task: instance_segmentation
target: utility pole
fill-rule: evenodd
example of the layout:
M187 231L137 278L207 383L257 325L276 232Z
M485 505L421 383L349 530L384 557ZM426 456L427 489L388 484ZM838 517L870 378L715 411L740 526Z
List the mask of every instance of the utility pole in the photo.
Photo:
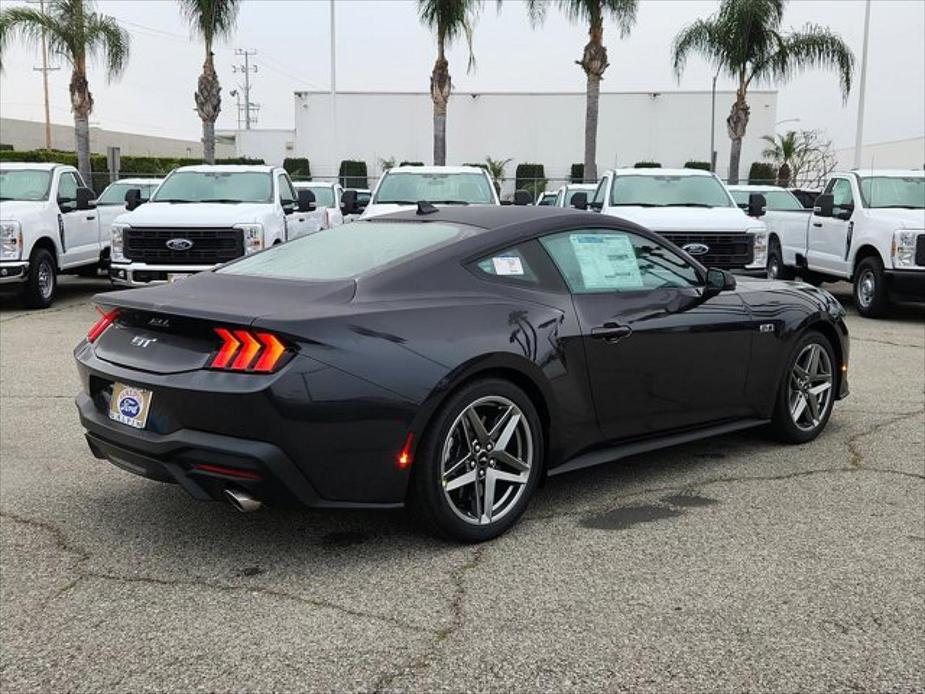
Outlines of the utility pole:
M244 119L245 129L250 130L252 122L256 122L256 115L252 118L252 111L256 114L261 106L250 101L250 74L258 72L258 65L250 65L250 58L258 53L256 50L243 49L235 49L235 55L244 57L244 64L233 66L233 72L243 72L245 85L243 86L244 94Z
M240 131L242 123L242 108L241 95L240 90L234 89L229 92L230 95L236 98L236 107L237 125L237 129Z
M715 114L716 92L716 86L718 75L718 70L712 79L711 102L711 119L710 126L711 130L710 139L710 171L715 173L716 167L715 136Z
M336 84L336 39L335 16L335 0L330 0L330 80L331 108L333 144L331 151L332 157L332 167L337 166L338 140L338 127L337 107Z
M48 57L46 35L44 29L41 34L41 43L42 63L42 67L33 67L33 70L42 72L43 81L44 97L45 135L45 146L46 150L51 150L51 133L50 112L48 72L58 70L61 68L48 66ZM45 15L44 0L39 0L40 12Z
M871 0L866 0L865 13L861 69L859 89L859 99L855 145L854 160L854 168L859 168L861 164L863 137L863 127L865 104L866 80L868 54L869 32L869 28L871 4Z

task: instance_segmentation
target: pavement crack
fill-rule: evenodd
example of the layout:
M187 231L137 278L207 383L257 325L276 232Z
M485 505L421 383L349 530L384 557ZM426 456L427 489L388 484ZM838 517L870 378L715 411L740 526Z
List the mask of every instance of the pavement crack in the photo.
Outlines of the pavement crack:
M45 316L81 307L90 306L93 302L88 301L73 304L69 304L55 308L50 308L33 311L29 311L16 314L6 318L0 319L0 324L5 324L13 321L38 315Z
M912 343L902 343L893 341L870 338L860 338L852 335L851 340L853 342L861 342L908 348L925 349L925 345Z
M887 427L914 416L920 416L925 414L925 409L918 410L893 417L878 423L848 438L847 443L852 466L859 468L865 466L865 457L859 447L859 443L862 439L872 435ZM886 469L878 469L883 473ZM915 476L922 477L920 474ZM910 474L914 475L914 473L905 473Z

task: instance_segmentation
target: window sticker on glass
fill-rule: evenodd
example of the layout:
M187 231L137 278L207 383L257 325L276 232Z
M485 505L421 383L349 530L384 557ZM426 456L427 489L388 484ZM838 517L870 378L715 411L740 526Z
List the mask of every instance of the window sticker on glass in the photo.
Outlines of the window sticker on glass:
M525 275L521 259L516 256L500 256L491 258L496 276L521 276Z
M633 245L627 235L617 234L572 234L569 239L579 265L585 289L619 290L624 289L643 289L643 283Z

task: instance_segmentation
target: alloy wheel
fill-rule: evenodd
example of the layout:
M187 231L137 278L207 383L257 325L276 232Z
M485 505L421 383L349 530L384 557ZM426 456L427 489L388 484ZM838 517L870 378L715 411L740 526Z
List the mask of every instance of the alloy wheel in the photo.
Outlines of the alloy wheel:
M789 407L792 420L797 427L803 431L811 431L820 425L830 405L834 380L831 360L826 350L819 344L814 342L807 345L801 350L792 368L789 383Z
M502 396L486 396L476 400L463 409L453 422L443 446L441 470L443 493L453 513L470 524L483 525L495 522L510 512L524 492L532 470L534 453L531 427L526 416L514 402Z

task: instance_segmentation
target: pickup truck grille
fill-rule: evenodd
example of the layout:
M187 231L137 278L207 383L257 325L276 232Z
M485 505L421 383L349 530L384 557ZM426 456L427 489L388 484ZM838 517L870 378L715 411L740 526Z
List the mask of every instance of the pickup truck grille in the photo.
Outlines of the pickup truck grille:
M696 243L706 245L709 249L708 253L693 256L703 265L722 269L736 269L743 268L753 262L754 254L754 237L749 234L735 234L676 232L657 232L664 238L681 248L688 244Z
M915 264L919 266L925 266L925 234L919 234L916 241Z
M125 230L123 238L124 254L128 260L153 264L199 264L203 265L227 262L244 255L243 234L241 230L230 228L134 228ZM182 248L183 244L178 244L181 248L171 248L167 245L170 240L188 240L192 245L187 248Z

